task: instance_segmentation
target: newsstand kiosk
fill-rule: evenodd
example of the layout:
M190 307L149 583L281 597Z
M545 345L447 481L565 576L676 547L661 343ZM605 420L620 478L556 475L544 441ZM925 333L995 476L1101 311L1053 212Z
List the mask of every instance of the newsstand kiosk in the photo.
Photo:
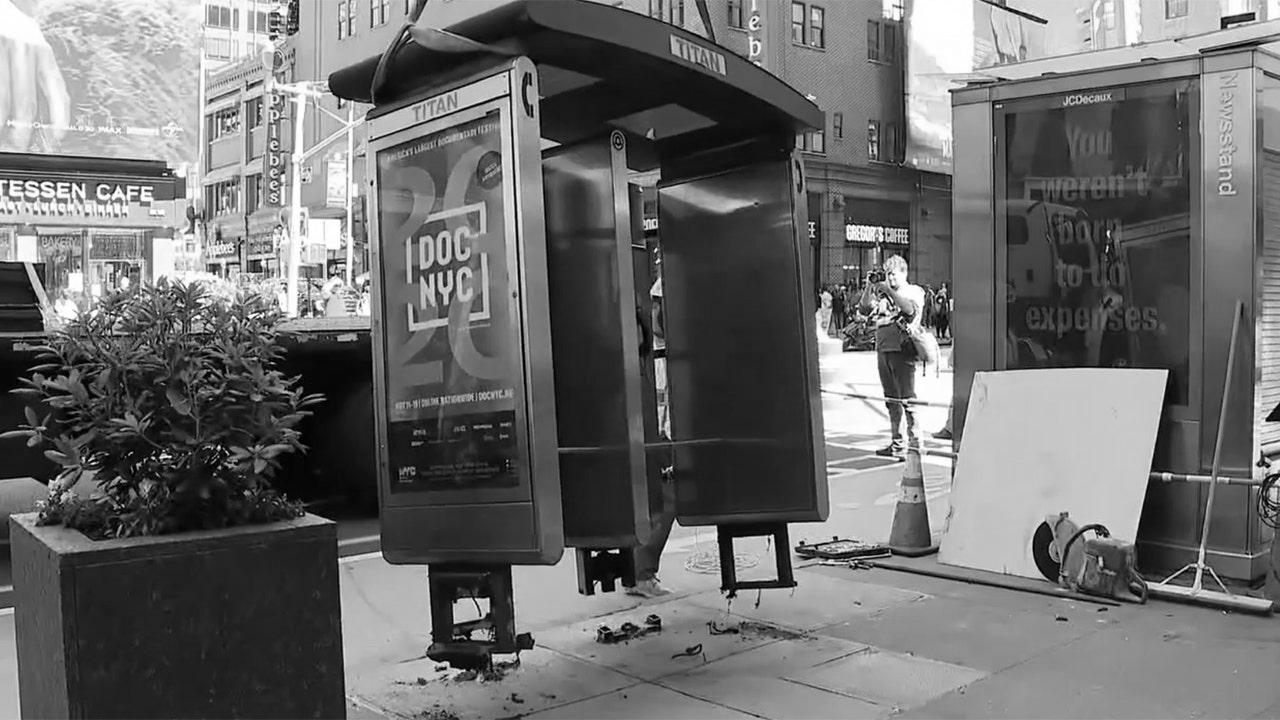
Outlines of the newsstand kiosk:
M1168 369L1170 373L1152 470L1172 474L1206 474L1212 469L1236 305L1245 307L1222 439L1222 475L1257 481L1267 460L1280 456L1280 424L1266 419L1280 401L1280 45L1270 23L1185 38L983 70L999 77L953 92L956 191L954 199L955 349L955 416L961 432L972 379L977 371L1046 367L1143 367ZM1207 484L1151 481L1136 541L1143 570L1173 570L1195 560L1205 518ZM1267 574L1271 530L1258 520L1258 488L1241 483L1218 487L1207 544L1207 563L1223 576L1248 582Z
M635 583L631 549L649 536L651 497L661 497L662 470L670 461L680 524L718 526L724 590L794 586L786 524L824 520L828 509L821 413L803 171L794 136L823 122L820 110L780 80L716 43L644 16L585 0L489 0L439 6L473 14L448 24L424 15L398 50L335 72L329 86L338 97L376 105L368 117L374 292L375 400L383 555L392 564L428 564L434 659L472 668L533 644L531 636L515 633L511 566L557 564L566 546L577 551L580 593ZM658 442L646 328L639 319L648 307L648 271L632 255L644 243L638 195L629 178L656 170L662 238L672 440ZM778 562L775 580L739 582L732 562L734 537L773 536ZM488 597L489 615L476 621L454 622L454 603Z

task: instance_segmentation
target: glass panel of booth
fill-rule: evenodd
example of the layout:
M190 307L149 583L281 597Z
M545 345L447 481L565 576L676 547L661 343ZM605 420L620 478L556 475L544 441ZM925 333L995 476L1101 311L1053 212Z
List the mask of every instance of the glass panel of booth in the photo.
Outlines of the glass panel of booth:
M1131 367L1169 369L1166 407L1193 407L1192 309L1194 260L1192 218L1197 125L1194 106L1199 81L1188 79L1031 98L1004 103L996 112L997 155L996 204L1000 241L996 251L1006 295L996 303L1002 309L1005 369L1061 367Z
M528 490L521 487L527 456L522 433L524 388L520 310L512 295L519 282L518 258L514 247L515 217L509 99L501 98L374 142L379 193L377 198L385 400L390 489L393 493L487 489Z

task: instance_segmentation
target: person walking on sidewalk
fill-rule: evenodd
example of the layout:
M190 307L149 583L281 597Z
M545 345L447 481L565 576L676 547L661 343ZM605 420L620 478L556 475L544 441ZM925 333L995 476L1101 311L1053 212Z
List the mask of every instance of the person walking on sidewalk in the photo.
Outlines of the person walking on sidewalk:
M876 348L879 374L884 394L890 401L886 403L891 425L891 441L888 446L877 451L877 455L885 457L901 457L906 450L901 426L905 415L906 423L906 441L913 447L919 447L914 413L910 405L893 402L893 399L915 399L915 377L917 354L907 328L919 328L925 300L923 289L907 281L908 264L901 256L893 255L884 262L883 273L871 277L860 299L859 307L870 315L876 330Z

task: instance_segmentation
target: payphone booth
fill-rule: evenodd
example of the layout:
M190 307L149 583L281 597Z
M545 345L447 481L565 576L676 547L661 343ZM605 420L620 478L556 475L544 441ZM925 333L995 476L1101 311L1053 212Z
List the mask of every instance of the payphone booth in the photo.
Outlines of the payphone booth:
M1139 367L1168 369L1169 376L1152 471L1203 476L1212 470L1236 305L1245 304L1222 440L1221 473L1231 478L1260 479L1259 456L1280 456L1280 424L1265 420L1280 399L1280 65L1280 45L1264 26L1248 26L1204 35L983 70L999 78L954 91L952 98L956 184L954 201L955 345L955 413L959 438L975 371L1052 367ZM1137 537L1138 561L1145 571L1174 570L1196 560L1208 490L1204 483L1150 482ZM1271 531L1257 519L1258 490L1241 483L1217 488L1206 558L1220 575L1248 582L1265 575Z
M824 520L828 511L822 425L803 171L794 136L822 123L821 111L783 82L722 46L648 17L585 0L481 0L430 5L402 48L332 74L329 87L339 97L375 105L368 118L374 277L375 391L383 555L391 563L428 564L433 643L428 656L460 666L486 664L491 655L531 647L531 637L515 634L511 566L556 564L566 547L576 550L581 593L635 584L632 549L651 534L651 512L665 475L673 479L678 522L720 529L723 589L793 586L786 523ZM650 283L636 178L656 175L661 218L671 439L657 437L648 312ZM776 538L777 579L748 582L734 576L732 540L750 534ZM454 622L454 602L488 597L490 613L476 621Z

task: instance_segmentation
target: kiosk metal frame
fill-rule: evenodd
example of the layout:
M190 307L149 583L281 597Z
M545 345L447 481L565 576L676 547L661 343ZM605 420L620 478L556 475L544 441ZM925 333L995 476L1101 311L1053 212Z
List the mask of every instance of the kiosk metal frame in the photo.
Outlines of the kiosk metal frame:
M1154 357L1137 349L1181 345L1180 358L1157 358L1158 367L1178 368L1183 380L1164 407L1153 462L1154 472L1199 475L1211 471L1225 377L1232 377L1222 441L1222 473L1259 479L1258 458L1280 456L1280 428L1264 419L1280 399L1280 316L1274 307L1280 284L1280 204L1274 201L1280 176L1280 41L1267 27L1251 26L1166 42L992 68L1001 77L953 92L956 173L967 179L954 190L954 224L956 369L954 395L957 444L961 435L974 372L1027 367L1014 352L1033 352L1005 341L1012 322L1006 288L1048 260L1010 266L1012 216L1026 215L1029 236L1042 230L1025 209L1041 196L1015 202L1010 158L1017 155L1053 166L1045 146L1059 142L1072 117L1117 134L1115 152L1120 154L1141 136L1145 157L1173 144L1173 132L1186 134L1177 183L1168 178L1139 198L1133 177L1114 183L1093 157L1059 154L1053 163L1085 170L1036 179L1064 197L1047 212L1106 201L1111 193L1131 193L1134 208L1176 185L1185 209L1133 214L1116 237L1116 258L1131 271L1118 295L1124 310L1157 304L1186 313L1171 340L1151 331L1149 322L1114 341L1127 357ZM1209 489L1198 483L1151 483L1137 539L1140 563L1152 571L1179 568L1197 557ZM1272 532L1257 520L1257 488L1235 485L1218 489L1206 556L1223 576L1248 581L1264 575ZM1014 126L1031 115L1052 133L1031 151L1011 147ZM1246 322L1233 373L1227 368L1232 316L1237 300L1244 302ZM1121 109L1123 104L1165 89L1179 103L1166 111ZM1171 275L1185 273L1185 286L1148 279L1144 301L1131 292L1135 277ZM1021 167L1023 187L1034 174ZM1172 292L1185 293L1185 300L1170 301ZM1144 121L1143 132L1124 125ZM1171 248L1187 255L1169 258ZM1187 127L1173 125L1185 115Z
M511 564L554 564L565 546L578 548L580 593L634 582L629 550L648 536L649 507L666 474L674 477L675 513L682 525L717 525L722 553L731 558L733 538L764 534L778 539L777 581L741 582L731 561L721 567L723 589L794 586L785 524L826 519L828 510L810 251L803 163L793 138L823 123L821 110L781 80L714 42L648 17L586 0L487 0L475 3L431 4L396 52L340 70L328 79L334 95L372 103L369 164L373 206L376 396L384 556L391 562L429 564L434 658L460 665L483 666L491 654L529 647L532 639L515 633L510 580ZM414 153L404 144L437 133L487 101L511 119L513 136L489 163L456 171L487 182L519 179L508 211L516 227L504 258L521 276L508 313L524 329L507 332L519 345L521 379L511 387L518 405L519 480L514 487L468 486L472 471L426 473L444 486L403 487L390 425L399 411L388 390L424 381L417 367L388 367L394 345L386 338L409 319L395 309L413 299L389 282L415 263L411 249L400 265L393 250L415 223L388 216L404 198L389 195L379 158L403 159ZM651 435L652 402L637 391L645 385L630 304L646 305L633 256L644 236L629 174L656 172L661 218L674 438L668 443ZM593 354L624 369L606 390L613 405L579 401L575 351L589 345ZM489 597L491 613L477 621L455 623L453 605L466 597ZM573 292L605 301L597 318L575 312ZM400 194L437 197L425 169ZM592 472L614 495L593 497ZM453 451L428 431L423 437L446 455ZM597 432L582 420L593 413L608 432ZM620 502L607 513L590 514L610 497ZM609 457L608 471L578 462ZM469 638L477 629L495 634L489 642ZM446 190L447 211L460 201Z

